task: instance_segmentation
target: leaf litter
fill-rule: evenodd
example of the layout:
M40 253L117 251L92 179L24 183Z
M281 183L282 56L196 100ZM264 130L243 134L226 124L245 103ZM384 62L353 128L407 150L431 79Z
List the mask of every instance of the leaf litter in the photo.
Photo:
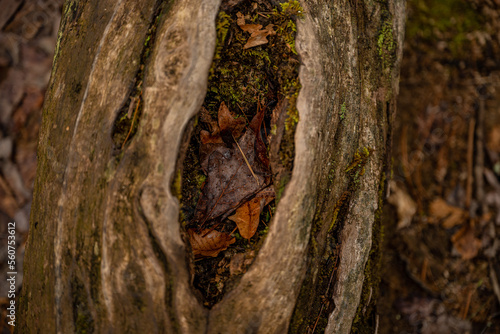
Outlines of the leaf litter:
M240 138L236 139L241 131L240 127L242 123L235 119L223 102L218 110L218 127L212 121L207 122L214 129L212 133L201 132L201 145L200 152L203 152L201 165L207 176L191 223L197 224L198 228L205 227L209 221L217 220L216 224L228 217L236 209L246 202L245 208L252 206L252 215L239 215L238 226L242 234L240 226L250 225L252 220L258 225L260 213L263 208L259 204L261 199L268 203L274 198L274 191L260 192L271 182L269 167L258 156L266 156L265 146L258 132L263 119L264 109L258 113ZM245 238L249 239L255 234L257 227L244 230ZM250 197L258 193L265 194L250 200ZM219 252L213 252L211 256L217 256ZM247 203L256 203L258 201L258 208L253 204ZM259 141L263 146L257 145ZM250 230L254 232L249 234Z
M183 228L185 241L190 247L193 286L200 291L204 305L210 307L222 298L223 293L245 273L253 261L267 234L278 199L290 177L293 166L294 150L293 138L298 116L295 103L300 86L298 79L299 58L294 49L295 20L300 12L298 3L291 0L276 7L272 1L235 1L223 0L217 20L217 44L213 63L209 73L208 88L204 103L186 136L191 139L182 145L176 176L171 189L181 202L180 218Z
M271 35L275 35L276 33L273 28L275 26L272 24L267 25L263 30L262 28L263 26L259 24L246 24L244 15L238 11L237 16L238 18L237 23L240 28L244 31L250 33L251 35L247 42L243 47L243 49L247 49L268 43L267 36Z

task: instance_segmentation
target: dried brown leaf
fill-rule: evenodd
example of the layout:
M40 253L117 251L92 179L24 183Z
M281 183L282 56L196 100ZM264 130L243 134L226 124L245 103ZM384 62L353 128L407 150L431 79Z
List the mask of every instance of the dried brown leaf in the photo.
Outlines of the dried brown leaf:
M397 208L398 221L397 226L398 229L406 227L410 225L415 214L417 210L417 206L415 202L407 192L403 189L399 187L395 181L391 181L390 184L391 194L388 199L388 202L393 205Z
M481 241L474 236L474 231L473 224L466 224L452 236L451 240L455 248L464 260L469 260L477 256L478 253L481 248Z
M228 148L222 144L212 144L217 145L202 164L206 164L207 179L195 211L194 222L204 222L221 216L226 217L243 202L266 186L269 181L268 172L266 168L256 159L255 146L256 136L252 129L248 129L238 142L241 149L247 159L252 171L251 171L242 154L237 147Z
M251 35L247 42L242 49L248 49L259 45L268 44L267 36L271 35L275 35L276 33L273 28L275 26L272 24L267 25L263 30L262 28L263 26L259 24L246 24L244 15L238 11L237 16L237 23L240 28L244 31L250 33Z
M240 26L245 25L245 19L244 15L240 12L239 12L235 15L237 15L237 25Z
M268 43L267 36L271 35L275 35L276 33L273 28L273 24L269 24L265 29L256 31L253 32L247 42L242 49L246 49L261 45L266 44Z
M244 24L239 27L244 31L248 32L251 34L255 33L260 32L263 26L259 24Z
M206 145L207 144L221 144L224 142L223 141L219 134L215 135L210 134L209 132L205 130L201 130L200 133L200 137L202 144Z
M218 115L218 119L219 127L221 132L226 132L224 131L230 132L235 138L239 138L243 132L246 124L244 118L236 118L230 111L223 101L219 107Z
M255 132L256 136L256 140L255 147L257 156L260 162L268 169L270 162L268 156L267 148L262 138L261 133L261 126L264 118L265 112L265 108L259 108L257 115L253 118L249 125L249 127Z
M195 257L215 257L222 251L227 249L231 244L235 242L235 238L230 236L229 234L223 233L216 230L203 230L199 233L196 232L196 229L188 229L189 240Z
M200 155L200 161L202 168L207 173L207 179L195 211L193 222L203 223L221 216L225 218L242 203L267 186L270 181L268 168L262 164L261 159L257 157L258 153L257 136L252 128L261 128L256 119L261 118L258 114L251 122L252 126L248 128L238 141L238 145L227 146L227 144L217 143L211 143L201 146Z
M204 130L200 131L200 137L202 144L200 151L200 156L201 166L204 172L207 173L208 156L222 146L223 148L225 142L232 142L234 139L229 139L227 137L231 138L231 134L235 138L239 138L243 132L245 127L245 120L241 118L235 118L233 114L228 109L224 102L222 102L218 112L218 122L212 119L205 107L201 109L200 116L201 120L208 125L211 130L211 132Z
M249 239L256 233L259 223L260 214L265 205L266 205L275 198L274 188L268 187L257 194L254 198L247 202L243 204L236 210L235 214L227 218L234 221L238 227L239 232L242 237L246 239Z
M261 211L263 207L264 199L257 197L243 204L237 209L235 214L227 218L234 221L238 227L239 232L242 237L246 239L250 239L255 233L259 224L259 219Z
M442 226L448 229L460 224L464 222L467 216L466 211L460 208L449 205L446 201L440 198L436 198L430 205L430 214L439 220L442 220Z

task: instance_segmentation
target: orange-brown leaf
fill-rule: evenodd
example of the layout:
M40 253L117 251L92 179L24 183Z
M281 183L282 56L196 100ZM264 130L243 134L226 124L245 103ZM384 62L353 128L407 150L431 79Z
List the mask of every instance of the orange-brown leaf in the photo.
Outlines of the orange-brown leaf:
M273 24L269 24L265 29L252 32L252 33L246 44L244 45L243 49L246 49L261 45L266 44L268 43L267 36L276 34L276 33L273 28Z
M262 198L257 198L257 197L243 204L236 210L235 214L227 218L234 221L238 227L239 232L242 237L246 239L250 239L255 233L259 224L259 220L262 207L265 200Z
M222 251L227 249L229 245L235 242L235 238L232 237L228 234L224 233L214 230L210 231L205 229L198 234L195 229L188 229L189 240L194 254L196 258L203 257L215 257Z
M214 135L205 130L201 130L200 133L200 137L202 144L206 145L207 144L221 144L224 142L223 141L219 133L218 133Z
M268 187L260 192L251 200L247 202L242 205L236 210L235 214L227 218L234 221L238 228L239 232L242 237L246 239L250 239L256 232L259 224L260 214L264 206L274 199L275 195L274 191L272 187Z
M474 232L473 224L466 224L452 236L451 240L455 248L461 256L463 260L469 260L477 256L478 253L481 248L481 241L475 237Z
M245 24L245 20L244 15L240 12L239 12L235 15L237 15L237 22L238 26L246 25Z
M440 198L436 198L430 205L430 211L431 215L438 219L442 221L442 226L448 229L463 223L466 219L467 215L466 211L460 208L449 205L446 201Z
M259 24L244 24L239 27L244 31L248 32L251 34L256 33L254 32L259 32L262 28L263 26Z
M244 15L238 11L237 16L237 23L240 28L244 31L250 33L251 35L247 42L242 49L246 49L250 48L268 43L267 36L270 35L275 35L276 33L273 28L274 27L271 23L262 30L262 25L258 24L247 24L246 25Z
M223 101L219 107L218 115L218 119L219 127L221 132L228 131L232 133L235 138L239 138L241 135L245 127L245 120L242 118L235 118Z

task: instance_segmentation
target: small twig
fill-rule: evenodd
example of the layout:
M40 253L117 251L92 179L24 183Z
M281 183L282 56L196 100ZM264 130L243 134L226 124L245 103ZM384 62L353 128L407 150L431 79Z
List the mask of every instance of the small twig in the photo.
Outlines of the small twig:
M314 334L314 332L319 320L324 307L324 304L322 304L322 306L320 310L320 312L315 322L314 326L312 330L312 334Z
M243 110L239 104L237 104L237 105L245 118L247 121L247 123L251 123L250 122L248 118Z
M468 291L467 299L463 314L462 315L462 319L465 320L467 316L469 309L472 296L475 290L471 288L469 292Z
M422 202L412 178L411 175L415 170L412 167L410 171L410 164L408 150L408 126L403 126L403 127L400 139L401 161L402 165L403 173L404 178L411 194L414 199L416 199L418 207L422 209Z
M422 282L425 282L426 280L428 266L428 262L429 262L427 257L426 257L422 265L421 277L420 278Z
M467 178L466 195L466 199L465 204L466 208L469 208L471 203L472 197L472 190L474 178L473 177L473 163L474 141L474 135L475 123L476 123L475 119L472 119L469 124L467 154Z
M484 200L484 165L484 151L484 119L486 111L485 96L480 96L479 103L479 107L477 115L477 121L475 141L476 145L476 149L475 164L474 168L475 172L475 179L476 189L475 198L481 205L483 215L487 210L486 202Z
M257 183L258 186L260 186L260 183L257 177L253 171L245 155L241 149L238 143L232 134L231 134L237 146L245 161L251 173L255 179Z
M220 222L219 222L215 224L205 232L202 236L203 237L205 237L214 230L222 223Z
M128 139L132 132L134 125L135 122L137 118L139 106L141 101L140 97L142 94L142 92L141 92L138 98L137 104L135 110L131 125L128 133L121 147L121 149L123 149Z
M129 106L127 114L127 118L129 119L132 118L133 114L134 109L135 111L136 104L139 98L137 97L132 97Z
M370 304L373 292L373 288L371 287L370 287L368 300L367 301L364 306L363 311L363 315L365 315L367 308L369 305Z

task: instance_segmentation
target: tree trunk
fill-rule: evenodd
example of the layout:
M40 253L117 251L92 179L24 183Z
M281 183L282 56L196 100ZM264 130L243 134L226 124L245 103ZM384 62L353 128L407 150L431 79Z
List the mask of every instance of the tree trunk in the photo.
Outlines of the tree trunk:
M397 92L404 26L405 0L332 2L325 0L300 1L305 10L305 18L297 22L296 48L302 60L300 71L301 90L296 103L300 118L295 135L295 158L292 176L277 207L270 231L252 266L235 287L209 311L195 298L186 261L186 247L181 238L178 201L170 191L179 151L187 124L199 110L207 90L207 80L216 42L215 20L220 0L66 1L51 78L43 110L43 122L38 152L38 166L17 331L21 333L287 333L304 333L315 327L316 333L349 333L355 318L369 317L363 309L374 302L361 293L377 287L364 278L375 232L386 173L391 169L388 152ZM122 151L112 140L113 126L137 82L138 73L142 73L142 114L136 133Z

